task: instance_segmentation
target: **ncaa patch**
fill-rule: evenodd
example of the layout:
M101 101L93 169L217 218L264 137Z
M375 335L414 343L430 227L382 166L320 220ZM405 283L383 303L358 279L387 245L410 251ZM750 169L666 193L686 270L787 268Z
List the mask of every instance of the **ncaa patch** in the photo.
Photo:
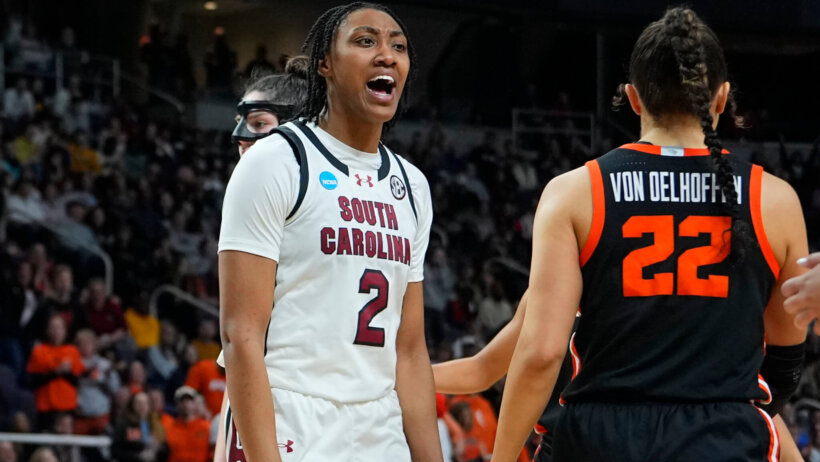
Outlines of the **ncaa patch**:
M406 194L407 190L405 185L401 179L395 175L391 175L390 180L390 186L391 192L395 199L400 200L404 198Z
M323 171L319 176L319 181L322 187L328 190L334 190L338 185L338 181L335 175L328 171Z

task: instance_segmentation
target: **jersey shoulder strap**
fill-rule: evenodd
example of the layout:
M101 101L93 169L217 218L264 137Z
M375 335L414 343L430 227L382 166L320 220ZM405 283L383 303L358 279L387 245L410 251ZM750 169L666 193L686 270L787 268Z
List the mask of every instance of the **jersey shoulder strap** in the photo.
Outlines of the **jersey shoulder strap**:
M408 176L401 160L398 155L397 155L391 151L389 151L393 156L397 164L398 165L407 189L407 194L411 208L417 221L418 217L417 212L415 206L410 183ZM379 149L383 154L386 150L384 145L380 143L379 145Z
M303 144L299 137L288 127L280 126L270 131L271 135L275 133L280 135L287 141L291 148L297 163L300 168L299 190L297 199L292 209L286 218L286 220L290 219L298 210L305 197L307 189L309 177L309 171L306 152Z

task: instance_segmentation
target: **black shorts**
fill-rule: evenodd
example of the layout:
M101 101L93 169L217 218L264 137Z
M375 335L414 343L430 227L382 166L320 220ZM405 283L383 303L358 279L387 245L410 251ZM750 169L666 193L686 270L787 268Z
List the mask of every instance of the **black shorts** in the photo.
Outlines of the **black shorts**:
M552 432L542 434L541 442L535 453L534 462L553 462L552 451Z
M779 441L771 418L752 404L739 402L721 402L697 404L595 403L569 403L561 414L553 435L553 461L558 462L694 462L761 462L778 460Z

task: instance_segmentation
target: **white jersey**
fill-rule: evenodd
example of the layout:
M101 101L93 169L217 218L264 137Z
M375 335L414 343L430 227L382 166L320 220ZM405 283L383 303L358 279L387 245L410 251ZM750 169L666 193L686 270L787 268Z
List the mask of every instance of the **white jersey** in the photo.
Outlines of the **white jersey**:
M395 386L396 362L396 340L407 283L423 280L423 259L426 252L432 218L431 198L426 178L417 168L381 146L378 154L361 152L344 144L314 124L289 123L282 126L296 134L304 147L305 156L300 167L287 140L277 133L257 142L240 160L227 186L218 251L239 250L278 261L274 306L267 332L265 359L271 386L344 403L374 400L387 395ZM292 214L300 196L300 175L306 175L301 184L306 186L301 202Z

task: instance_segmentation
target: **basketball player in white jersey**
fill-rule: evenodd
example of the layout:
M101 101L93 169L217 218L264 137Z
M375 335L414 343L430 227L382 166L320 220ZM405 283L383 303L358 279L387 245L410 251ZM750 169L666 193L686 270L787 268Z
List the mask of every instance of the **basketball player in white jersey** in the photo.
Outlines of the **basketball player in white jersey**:
M220 285L222 334L229 395L228 428L242 437L228 446L228 460L271 461L411 461L441 461L431 370L423 332L422 270L432 216L429 186L420 171L379 143L384 124L393 121L414 59L404 27L387 8L375 4L351 4L330 9L315 22L304 47L310 52L309 99L302 113L303 121L284 124L277 135L258 140L238 164L226 192L220 241Z

